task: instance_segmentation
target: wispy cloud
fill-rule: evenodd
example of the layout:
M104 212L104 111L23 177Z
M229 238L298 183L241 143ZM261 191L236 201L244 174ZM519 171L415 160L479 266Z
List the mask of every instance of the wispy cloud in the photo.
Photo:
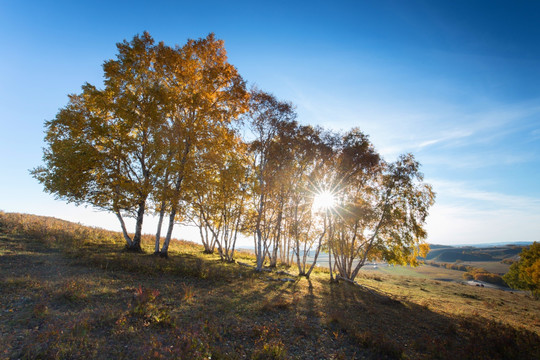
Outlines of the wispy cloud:
M433 208L428 219L428 239L429 243L448 244L483 243L496 242L535 241L540 241L540 214L523 211L508 209L479 210L468 206L458 206L442 204L437 204Z
M511 195L498 192L492 192L472 187L465 183L431 179L427 181L434 185L435 190L441 199L433 208L428 219L429 242L446 244L459 243L474 243L508 241L535 241L540 240L540 198Z
M473 111L465 111L458 109L444 109L421 113L414 117L415 121L409 131L405 131L404 124L398 126L392 121L388 123L385 132L392 135L387 140L401 145L400 152L411 151L429 148L434 146L452 148L461 148L473 145L486 145L493 144L515 133L526 131L530 126L530 116L540 116L540 107L535 104L520 105L494 106L493 108ZM532 135L538 135L534 131Z
M540 213L540 198L528 196L509 195L504 193L488 191L473 187L464 182L455 182L446 180L428 179L427 181L432 184L436 192L448 198L468 201L475 204L471 208L485 213L486 209L494 209L515 210L528 213Z
M475 133L471 131L461 130L463 131L455 131L445 136L440 137L435 139L427 140L426 140L422 142L417 145L416 146L417 149L420 149L428 147L432 145L444 143L455 140L469 137Z
M423 170L428 177L426 181L434 185L438 200L431 211L428 220L429 241L435 243L474 243L508 241L529 241L540 240L540 196L525 196L519 185L530 186L530 179L525 178L536 172L519 170L537 168L540 164L540 152L538 147L540 110L539 101L515 103L498 103L479 97L468 101L466 105L455 102L425 97L414 99L399 98L395 99L390 95L384 100L372 98L351 102L347 94L311 94L294 99L303 112L302 116L313 120L326 127L338 129L346 129L357 126L369 135L379 152L390 162L404 152L413 152L423 165ZM539 194L537 190L531 189L530 193ZM513 194L506 189L514 189Z
M502 166L508 166L512 165L530 163L538 161L540 154L515 150L515 153L509 153L502 149L488 150L472 152L463 152L451 154L438 152L438 153L427 151L421 155L422 163L425 167L437 166L458 171L465 170L479 170L489 168L499 168Z

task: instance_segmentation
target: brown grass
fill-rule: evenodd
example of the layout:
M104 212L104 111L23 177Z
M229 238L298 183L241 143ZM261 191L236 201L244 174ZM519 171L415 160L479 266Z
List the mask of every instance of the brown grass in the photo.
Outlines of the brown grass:
M205 255L196 244L176 242L172 247L169 259L161 259L148 254L125 253L119 234L96 229L91 229L58 220L27 215L0 213L0 314L0 358L100 358L106 354L110 358L242 359L308 359L401 358L418 359L447 358L534 359L540 356L540 310L537 302L524 293L513 293L421 278L368 273L357 280L364 288L343 283L329 285L328 274L322 270L314 273L309 281L302 277L297 282L280 282L276 274L259 274L246 267L220 262L215 255ZM143 244L150 254L152 242L146 239ZM243 261L253 261L244 255Z

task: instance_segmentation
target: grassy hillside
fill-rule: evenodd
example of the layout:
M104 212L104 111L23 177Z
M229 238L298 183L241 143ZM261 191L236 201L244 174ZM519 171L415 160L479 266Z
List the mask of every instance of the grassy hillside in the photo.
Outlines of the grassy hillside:
M476 247L456 247L436 245L432 245L430 250L425 259L427 260L443 262L454 262L458 261L465 262L499 262L505 259L513 258L521 252L523 246L511 245L487 247L480 248Z
M540 359L540 304L523 293L512 293L421 278L364 272L358 281L364 287L328 283L328 275L322 268L309 280L281 281L292 276L279 272L256 273L248 267L220 262L217 256L202 254L202 248L192 243L177 241L173 242L169 260L151 256L152 238L145 239L143 244L148 254L124 253L121 236L117 233L88 228L56 219L0 212L0 314L0 358L83 358L284 359L430 359L434 358L451 359ZM240 254L242 262L254 262L249 254Z

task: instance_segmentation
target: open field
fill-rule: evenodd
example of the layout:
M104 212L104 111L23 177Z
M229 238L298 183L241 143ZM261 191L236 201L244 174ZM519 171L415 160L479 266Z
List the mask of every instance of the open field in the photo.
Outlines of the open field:
M157 258L151 255L124 252L121 237L117 234L50 219L26 215L0 213L0 291L2 295L0 306L0 358L94 358L275 359L449 359L535 359L540 357L540 304L526 294L506 292L434 280L408 274L402 269L401 276L364 271L358 280L363 288L344 283L329 284L327 274L322 268L309 280L275 272L257 273L247 267L220 262L215 255L205 255L197 245L185 242L174 242L169 259ZM248 254L241 254L243 263L254 261ZM152 239L145 239L145 248L150 252ZM280 281L291 276L295 281ZM293 268L285 270L294 274Z
M457 247L441 245L431 245L431 249L425 259L440 262L447 262L451 263L456 262L499 262L505 259L515 259L524 246L511 245L484 247L475 247L467 246Z
M498 261L489 261L487 262L465 262L461 263L462 265L471 266L477 268L482 268L490 272L497 274L505 274L509 271L510 265L505 263L502 263Z
M404 276L418 278L429 279L441 281L453 281L462 282L464 272L460 271L426 265L421 265L415 268L404 266L389 266L379 265L375 271L389 275Z
M361 273L365 273L369 274L374 272L384 274L404 276L444 281L448 281L465 282L464 276L465 272L444 267L445 263L441 263L435 262L444 266L432 266L427 264L416 267L402 266L394 266L383 263L366 264L361 270ZM501 263L497 258L490 261L477 261L461 262L458 264L478 268L482 268L489 272L501 275L505 274L509 270L510 264ZM328 268L328 255L325 253L320 253L318 260L317 265L324 268ZM312 261L313 257L309 257L308 262Z

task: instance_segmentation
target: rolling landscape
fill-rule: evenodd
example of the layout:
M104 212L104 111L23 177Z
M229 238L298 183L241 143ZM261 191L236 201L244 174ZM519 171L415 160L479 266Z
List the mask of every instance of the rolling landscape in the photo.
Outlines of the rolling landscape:
M39 359L331 360L540 359L540 25L540 2L479 0L277 1L40 1L0 1L0 29L3 52L0 61L0 360Z
M152 256L152 238L143 240L144 253L134 254L125 251L121 234L45 217L1 212L0 217L0 290L2 294L0 330L0 358L101 358L105 355L110 358L251 359L450 359L536 359L540 354L540 308L537 301L525 292L502 291L437 280L443 274L420 272L413 274L408 269L377 272L366 270L359 275L357 287L346 282L328 283L328 269L318 268L310 279L293 276L295 268L279 268L270 272L256 272L252 268L234 263L221 262L217 256L205 254L201 245L173 240L169 259ZM255 258L250 253L239 253L238 262L255 265Z
M372 273L399 275L443 281L452 281L460 283L466 283L471 280L470 285L482 285L502 289L511 290L500 278L507 273L511 264L518 261L520 252L529 244L514 244L505 244L455 246L430 244L430 250L426 256L421 258L421 265L416 267L393 265L383 262L370 262L365 264L361 270L367 274ZM488 281L476 280L467 276L473 270L485 272L497 277L496 281ZM324 252L318 255L317 266L328 268L328 253ZM315 252L309 252L307 256L309 262L313 261ZM246 248L242 251L253 253L253 249Z
M430 245L430 251L423 260L424 265L410 270L414 273L424 274L432 278L442 280L449 280L463 282L467 277L463 275L473 269L481 269L488 273L501 276L507 273L511 264L518 261L520 253L526 245L507 244L509 245L496 245L488 246L484 245L470 246L456 246ZM502 288L507 287L502 281L497 282ZM386 270L392 272L394 269Z

